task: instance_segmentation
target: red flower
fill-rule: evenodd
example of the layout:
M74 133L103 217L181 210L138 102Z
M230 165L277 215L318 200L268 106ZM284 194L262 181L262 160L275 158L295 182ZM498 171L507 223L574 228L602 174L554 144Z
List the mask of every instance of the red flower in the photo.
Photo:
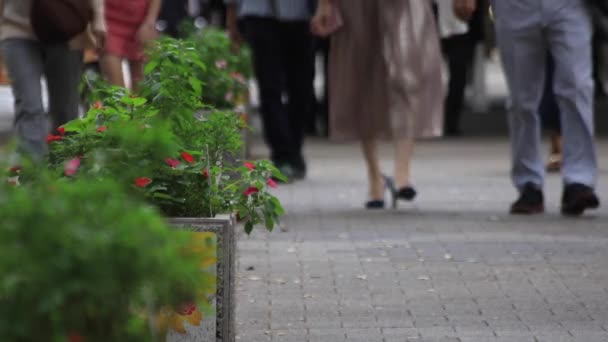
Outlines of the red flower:
M181 152L181 155L183 159L187 162L191 164L194 163L194 159L193 156L185 152Z
M74 176L77 172L77 171L81 164L81 162L80 158L74 158L66 163L65 168L65 175L68 176Z
M67 133L66 132L65 128L61 127L57 128L57 132L61 135L59 136L63 136Z
M174 169L179 165L180 165L180 161L170 158L166 158L165 161L168 165Z
M249 196L251 195L259 192L259 189L256 187L252 186L245 190L244 194L245 196Z
M62 137L57 135L53 135L49 134L46 139L47 143L51 143L57 141L61 141L62 139Z
M22 169L22 166L16 165L18 166L14 166L9 169L9 172L12 173L20 173Z
M138 187L143 188L150 184L153 181L149 178L145 177L140 177L135 180L135 185Z
M96 101L94 105L94 108L97 109L101 109L102 107L102 103L100 101Z
M107 127L103 126L99 126L101 127L97 128L96 132L102 133L106 131L107 129Z
M205 178L209 178L209 174L207 170L208 169L203 169L202 172L203 177Z
M84 337L79 334L72 332L70 333L69 334L67 340L69 342L84 342Z
M246 167L251 170L254 170L255 169L255 165L249 162L245 162L244 165Z
M271 178L269 178L267 182L267 185L272 188L276 188L277 187L277 183Z
M177 311L178 314L184 316L189 316L193 314L196 310L196 305L193 303L187 303L182 305L181 305L179 309Z

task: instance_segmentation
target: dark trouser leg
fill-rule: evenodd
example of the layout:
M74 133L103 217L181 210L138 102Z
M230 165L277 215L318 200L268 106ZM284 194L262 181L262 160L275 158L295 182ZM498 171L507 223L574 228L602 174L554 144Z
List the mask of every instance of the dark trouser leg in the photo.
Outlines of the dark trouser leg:
M67 45L58 45L44 48L45 52L44 71L47 81L49 97L49 112L52 117L53 130L78 117L80 100L79 86L82 76L84 67L83 56L83 51L70 49Z
M277 164L284 164L289 162L292 149L292 140L289 119L282 101L284 78L284 65L280 35L280 27L277 21L270 19L252 17L244 19L245 32L252 49L254 69L260 92L261 112L265 139L271 150L271 159Z
M464 97L469 71L473 61L475 44L471 37L466 34L449 37L442 40L442 46L443 52L448 63L450 74L448 88L448 94L445 101L445 129L446 135L458 135L460 132L460 122L463 109Z
M308 22L294 22L292 23L282 23L281 28L283 52L285 57L286 84L288 99L289 130L291 135L291 141L289 157L295 168L305 172L306 168L303 156L304 126L307 119L314 116L315 99L314 92L314 39L311 34Z

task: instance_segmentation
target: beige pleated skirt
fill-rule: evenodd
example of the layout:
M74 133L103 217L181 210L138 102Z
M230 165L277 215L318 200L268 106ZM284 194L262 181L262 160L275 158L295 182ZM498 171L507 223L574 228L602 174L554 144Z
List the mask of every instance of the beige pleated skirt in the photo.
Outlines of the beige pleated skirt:
M444 88L442 78L442 59L436 26L429 0L348 0L340 2L344 25L332 38L330 54L329 86L330 90L330 120L331 138L335 140L352 140L402 138L423 138L436 137L442 134L443 118Z

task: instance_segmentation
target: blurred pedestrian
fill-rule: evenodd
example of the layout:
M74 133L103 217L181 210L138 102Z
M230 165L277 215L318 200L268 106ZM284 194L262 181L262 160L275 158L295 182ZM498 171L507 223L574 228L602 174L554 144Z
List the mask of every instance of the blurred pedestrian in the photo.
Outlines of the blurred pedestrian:
M589 209L596 209L600 204L594 190L598 171L594 137L593 109L594 85L592 74L592 50L591 43L593 31L590 12L585 0L493 0L497 40L511 96L510 112L513 156L512 177L521 197L510 207L513 214L533 214L544 212L544 198L542 189L544 184L545 168L540 149L541 136L539 108L545 87L547 54L550 53L555 63L553 87L561 117L562 139L562 166L564 187L561 210L564 215L579 216ZM475 9L476 0L455 0L455 12L467 20Z
M244 35L252 50L254 69L260 92L261 109L265 139L271 150L271 160L291 181L305 178L307 167L303 154L304 130L305 120L312 115L314 108L314 41L310 29L310 19L314 10L311 0L226 0L227 8L227 27L232 40L237 44L241 39L241 33L239 29L239 21Z
M46 134L50 133L48 115L44 108L41 84L41 79L44 75L48 89L49 107L53 131L78 116L80 99L78 86L83 72L83 51L85 47L97 44L98 47L102 45L105 37L105 29L103 11L103 0L89 0L90 7L86 8L86 14L78 12L73 15L84 14L80 18L86 26L85 20L89 21L88 29L83 27L84 31L73 36L52 37L50 29L44 33L44 37L36 35L38 22L32 22L33 0L0 0L0 47L4 56L11 82L12 91L15 99L15 118L14 123L18 144L18 152L39 159L47 152ZM61 19L62 13L49 13L49 19L45 24L50 26L53 20ZM92 8L94 16L89 16ZM53 37L53 41L47 41ZM42 5L53 5L46 3Z
M163 33L175 38L180 38L180 26L185 19L188 18L188 13L187 9L189 0L169 0L162 2L161 9L159 15L159 19L165 21L166 27Z
M361 142L368 170L369 186L369 200L365 206L371 210L385 207L384 195L387 184L393 195L393 207L401 200L412 201L417 194L410 181L410 162L414 147L414 139L421 137L435 137L441 135L443 124L443 109L442 64L439 40L430 1L417 1L321 0L313 22L313 30L321 35L331 35L330 62L330 122L331 138L340 140L353 139ZM384 138L392 139L396 146L394 181L382 176L376 142Z
M125 87L125 83L122 65L124 60L128 61L131 84L131 88L135 88L143 78L145 59L145 47L157 37L156 24L161 6L161 0L105 0L105 17L108 29L107 41L102 58L102 69L105 76L111 84Z
M484 21L488 6L485 0L478 6L470 20L463 21L455 17L453 10L453 0L435 0L438 8L438 18L442 49L449 70L448 91L445 103L445 115L444 130L446 136L455 137L461 136L461 119L464 108L464 100L466 87L471 75L476 48L484 37Z

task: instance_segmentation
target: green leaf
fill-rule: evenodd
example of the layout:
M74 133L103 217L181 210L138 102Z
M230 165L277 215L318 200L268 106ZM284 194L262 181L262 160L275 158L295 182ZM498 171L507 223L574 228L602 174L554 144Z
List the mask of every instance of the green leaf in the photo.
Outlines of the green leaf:
M145 74L150 74L158 65L158 60L151 60L146 64L145 69Z

